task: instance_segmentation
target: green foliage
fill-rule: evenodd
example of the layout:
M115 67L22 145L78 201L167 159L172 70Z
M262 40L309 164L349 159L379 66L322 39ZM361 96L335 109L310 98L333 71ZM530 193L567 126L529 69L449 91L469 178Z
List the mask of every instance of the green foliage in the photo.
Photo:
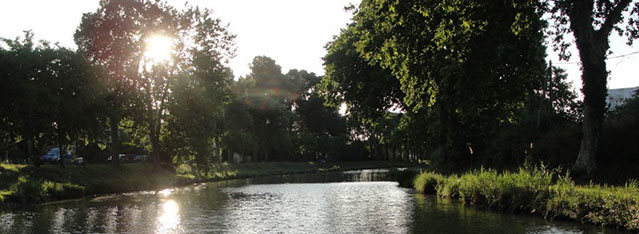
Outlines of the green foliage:
M526 107L535 106L528 101L542 88L545 68L541 15L533 1L511 2L446 1L366 1L362 2L354 13L353 22L327 46L328 52L324 59L328 71L322 82L321 91L329 104L336 105L346 103L348 112L354 120L356 133L370 140L372 154L377 156L384 147L400 148L406 152L417 152L417 158L427 154L442 166L457 166L468 160L470 145L474 154L487 155L487 140L495 136L500 130L518 122L517 113ZM390 122L387 111L391 106L407 112Z
M50 200L55 200L80 197L84 195L84 187L79 185L67 182L65 183L59 183L40 178L36 178L29 175L21 176L5 191L3 195L6 196L15 201L34 203Z
M443 176L439 174L427 172L421 174L415 178L414 187L420 193L433 193L429 188L436 188L438 196L454 198L459 194L459 199L467 203L483 206L492 209L514 212L536 213L552 219L567 219L606 226L620 227L629 230L639 230L639 216L637 212L639 205L639 189L635 181L629 181L623 186L605 186L597 185L579 186L574 183L568 174L560 175L560 169L549 170L543 166L528 168L524 167L515 172L498 172L494 170L481 169L465 173L460 176Z
M32 202L40 202L42 198L46 193L42 190L43 188L41 180L32 180L28 177L24 176L18 177L17 183L14 184L8 189L13 192L12 196L14 195L24 199L25 201Z
M41 185L41 190L44 195L49 198L57 200L62 199L75 198L83 196L84 194L85 187L80 185L69 183L59 183L48 181L44 181Z
M37 44L33 42L33 34L27 30L23 39L18 38L14 40L2 39L8 48L0 47L0 92L3 96L0 111L2 142L8 144L3 146L8 148L20 144L35 146L29 161L36 162L40 157L32 157L39 154L39 150L54 143L57 145L70 143L76 139L89 135L95 131L100 121L99 86L96 82L96 74L86 61L78 54L70 50L58 46L52 47L46 40Z
M293 88L294 84L281 71L281 67L271 58L264 56L255 57L251 65L251 72L248 76L244 78L249 85L245 88L239 99L246 108L252 119L252 129L249 129L251 133L256 141L259 153L254 160L269 160L269 156L284 157L292 151L291 126L293 113L289 111L293 101L299 94L297 90Z
M443 184L442 180L444 180L444 176L437 173L428 172L424 173L420 173L414 180L414 186L415 190L419 193L430 194L434 194L437 192L435 189L438 184Z
M361 39L361 33L357 31L356 24L351 24L344 30L340 34L336 39L327 45L328 54L323 58L326 68L326 74L322 79L319 88L321 95L326 99L327 103L338 108L344 102L347 108L347 112L355 116L359 119L376 119L383 115L387 110L395 105L399 105L404 95L400 88L400 83L390 72L377 65L372 64L362 57L356 47L356 43Z
M457 175L452 175L444 178L444 180L437 184L435 188L438 196L445 198L457 198L460 196L459 191L460 184L461 180Z
M572 168L577 174L592 176L596 170L598 156L603 150L599 149L606 109L607 84L609 73L607 68L606 59L610 52L610 35L614 31L628 39L628 44L632 44L633 40L639 38L639 9L638 3L628 0L573 1L540 1L541 10L547 12L554 26L548 32L553 41L555 51L559 51L559 59L568 60L571 55L568 51L570 44L574 41L579 53L581 64L584 100L584 111L582 139L577 159ZM567 40L565 35L571 33L575 40Z
M220 127L222 109L229 99L228 82L232 76L225 64L234 53L233 40L235 36L228 32L219 19L214 18L211 11L187 5L180 11L162 1L137 1L103 0L95 12L85 14L75 36L75 40L80 52L92 63L105 71L103 82L107 90L105 99L111 124L112 152L116 156L119 152L117 128L123 118L128 117L134 120L149 136L153 161L157 170L160 160L168 161L167 157L163 157L168 150L178 151L178 149L166 149L163 145L163 132L189 137L186 143L194 142L189 145L199 158L208 157L208 150L211 138L220 137L223 131ZM166 61L155 61L151 58L146 58L144 53L145 43L156 34L169 37L172 43L171 59ZM174 122L173 129L164 132L163 128L169 119Z

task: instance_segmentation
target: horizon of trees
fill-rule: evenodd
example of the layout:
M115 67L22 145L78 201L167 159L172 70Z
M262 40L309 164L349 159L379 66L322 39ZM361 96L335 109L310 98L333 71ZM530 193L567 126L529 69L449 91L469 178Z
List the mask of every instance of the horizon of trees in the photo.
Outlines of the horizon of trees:
M461 0L445 2L387 1L363 0L358 7L350 6L354 20L326 46L327 54L324 59L326 74L321 77L304 70L292 69L284 73L274 59L258 55L250 65L251 73L236 80L226 63L235 53L234 36L209 10L188 6L180 11L163 1L101 0L99 10L84 15L74 36L78 49L74 51L43 41L34 43L31 31L16 40L3 39L5 46L0 46L1 149L38 166L41 154L47 147L73 148L90 163L104 162L108 156L116 158L119 153L150 154L155 167L188 163L203 169L239 157L253 161L376 160L427 160L443 168L506 167L520 165L526 161L542 161L556 165L577 165L573 169L591 175L603 157L615 162L637 163L631 156L635 151L624 145L612 155L606 151L613 145L609 129L629 134L635 123L628 117L635 105L610 112L614 118L605 118L606 110L601 105L601 77L585 77L584 102L578 101L566 79L565 71L545 62L546 38L555 40L558 50L565 49L562 32L584 33L576 24L601 26L599 44L614 29L627 34L630 42L638 36L635 18L619 16L631 3L625 0L591 2L593 9L568 1L512 1L482 2ZM168 35L175 43L170 60L157 63L148 60L143 53L146 40L156 34ZM589 23L577 18L574 8L598 13L596 20ZM605 55L598 54L596 66L605 70ZM551 14L556 23L550 26L544 14ZM583 39L577 39L577 45L583 53ZM629 26L624 30L615 25L624 22ZM346 106L346 115L340 115L338 109ZM584 62L584 75L591 68ZM618 127L620 122L630 128Z

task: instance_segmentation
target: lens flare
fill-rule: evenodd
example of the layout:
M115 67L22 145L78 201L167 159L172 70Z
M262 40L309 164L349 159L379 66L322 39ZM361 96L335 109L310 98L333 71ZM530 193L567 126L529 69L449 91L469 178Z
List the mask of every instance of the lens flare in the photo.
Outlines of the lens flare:
M153 63L159 63L166 62L170 61L172 56L173 48L174 43L172 38L166 36L160 35L154 35L147 38L145 42L146 44L144 53L144 57L149 60Z

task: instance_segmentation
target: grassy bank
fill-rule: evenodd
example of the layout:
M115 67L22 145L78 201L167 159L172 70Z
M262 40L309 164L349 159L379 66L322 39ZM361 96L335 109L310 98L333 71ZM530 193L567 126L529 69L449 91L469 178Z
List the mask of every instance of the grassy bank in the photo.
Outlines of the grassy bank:
M56 165L43 165L38 168L32 166L11 164L0 164L0 205L33 204L56 200L79 198L89 195L106 194L147 190L159 189L190 184L198 182L214 181L238 178L311 172L347 170L373 168L387 168L397 166L406 166L406 164L386 162L299 163L280 162L274 163L222 164L207 171L197 171L185 165L179 166L175 171L165 170L153 172L150 164L142 164L138 163L124 164L117 167L110 165L88 165L84 166L72 165L62 168Z
M557 170L550 170L543 168L528 169L522 168L516 172L499 172L492 170L478 170L458 175L445 176L441 174L429 172L422 172L414 178L413 184L417 192L428 194L437 194L438 196L458 199L466 203L502 211L528 213L541 215L545 218L569 220L606 226L610 226L639 232L639 184L636 180L629 182L624 186L612 186L590 185L584 186L576 185L568 175L560 175Z

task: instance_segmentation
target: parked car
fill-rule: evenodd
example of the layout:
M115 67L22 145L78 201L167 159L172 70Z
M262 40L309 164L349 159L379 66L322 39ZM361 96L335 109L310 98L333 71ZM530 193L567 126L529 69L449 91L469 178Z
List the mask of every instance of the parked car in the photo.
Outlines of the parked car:
M60 151L59 147L53 147L49 149L49 151L41 157L41 161L45 163L58 163L60 159L59 157L60 155ZM64 157L65 163L71 163L71 155L66 152L65 151L63 155Z
M119 159L119 162L124 162L128 161L128 159L125 154L120 154L118 155ZM107 162L112 162L112 156L110 156L107 158Z
M134 156L132 161L135 162L146 162L148 159L147 155L137 155L135 156Z
M85 161L83 157L78 157L74 159L73 162L74 164L81 165L85 164Z

